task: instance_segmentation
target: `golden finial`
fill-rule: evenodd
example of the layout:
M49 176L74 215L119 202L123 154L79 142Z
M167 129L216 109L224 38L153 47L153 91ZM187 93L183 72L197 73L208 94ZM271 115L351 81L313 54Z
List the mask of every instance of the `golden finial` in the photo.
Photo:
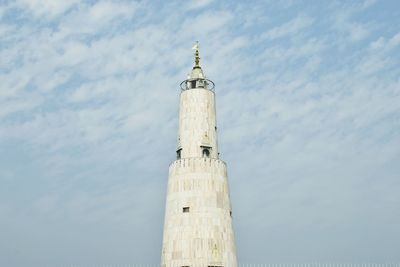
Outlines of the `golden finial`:
M192 48L193 49L195 50L195 64L194 68L200 68L199 61L200 61L199 52L199 43L197 40L196 42Z

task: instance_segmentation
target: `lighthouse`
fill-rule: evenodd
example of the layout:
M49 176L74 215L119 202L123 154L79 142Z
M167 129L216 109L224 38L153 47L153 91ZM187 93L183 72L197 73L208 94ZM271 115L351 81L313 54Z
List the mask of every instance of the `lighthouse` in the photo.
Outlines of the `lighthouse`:
M232 224L232 209L230 199L226 163L219 158L217 135L215 96L215 87L213 82L206 78L200 65L199 46L197 42L194 47L195 53L194 65L187 79L181 83L179 118L179 127L175 161L170 164L168 182L161 261L161 267L237 267L235 242Z

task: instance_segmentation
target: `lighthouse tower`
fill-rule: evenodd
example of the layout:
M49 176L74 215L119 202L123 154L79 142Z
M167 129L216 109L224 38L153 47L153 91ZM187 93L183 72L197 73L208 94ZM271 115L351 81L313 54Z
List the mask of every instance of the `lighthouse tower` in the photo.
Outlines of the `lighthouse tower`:
M234 237L232 225L232 209L230 203L226 164L219 157L217 138L214 83L206 78L199 63L199 55L198 44L194 45L195 53L195 64L187 80L181 83L179 127L177 150L177 159L170 164L166 204L163 241L162 248L161 267L237 267Z

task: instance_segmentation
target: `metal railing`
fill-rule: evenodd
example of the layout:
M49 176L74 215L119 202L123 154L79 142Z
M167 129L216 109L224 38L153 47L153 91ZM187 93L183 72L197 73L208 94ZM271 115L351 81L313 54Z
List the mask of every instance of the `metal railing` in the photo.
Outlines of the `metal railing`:
M182 91L188 90L191 89L196 89L200 88L207 89L214 92L215 84L211 80L203 78L196 78L192 79L188 79L181 82L180 87Z

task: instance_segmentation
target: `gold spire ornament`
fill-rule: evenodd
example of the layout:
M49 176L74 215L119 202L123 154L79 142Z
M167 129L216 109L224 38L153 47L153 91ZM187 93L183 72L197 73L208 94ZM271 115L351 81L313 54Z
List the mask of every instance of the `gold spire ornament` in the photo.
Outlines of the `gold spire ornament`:
M192 68L200 68L199 61L200 61L199 52L199 43L197 40L196 42L192 48L193 49L195 50L195 66Z

